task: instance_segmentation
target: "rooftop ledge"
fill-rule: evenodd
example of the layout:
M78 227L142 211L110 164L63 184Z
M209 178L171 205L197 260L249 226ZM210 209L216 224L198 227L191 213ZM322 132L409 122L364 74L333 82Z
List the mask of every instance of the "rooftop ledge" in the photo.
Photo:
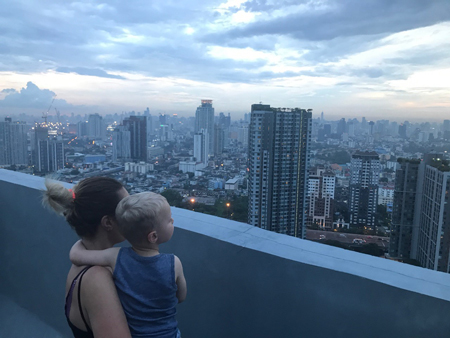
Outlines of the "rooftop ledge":
M361 337L359 330L368 325L378 324L390 317L389 323L372 330L365 337L433 336L444 337L450 328L444 311L450 311L450 275L442 273L267 231L245 224L182 209L171 208L176 228L173 238L162 250L176 253L183 262L189 289L187 301L179 306L179 328L189 336L212 337L271 337L270 331L286 334L304 333L306 337L327 337L330 333L335 337ZM18 225L27 227L27 217L21 218L24 205L37 215L36 222L43 220L42 227L48 227L41 240L52 243L52 237L60 239L56 245L40 248L42 254L63 268L53 270L60 280L42 283L41 287L53 290L63 285L68 265L67 253L76 237L61 219L44 210L39 203L39 190L45 186L42 178L0 169L0 229L7 234L0 241L0 260L14 262L12 250L21 250L16 243L12 245L8 240L18 235ZM60 308L51 308L52 318L42 316L44 321L61 332L68 332L64 324L56 323L54 318ZM19 304L38 314L38 308L14 291L11 297ZM0 293L9 294L8 287L13 290L13 277L9 276L10 284L0 288ZM30 268L22 256L15 263ZM40 264L49 267L45 259ZM195 324L202 320L202 328ZM0 280L6 275L4 271L0 275ZM24 273L15 267L16 273ZM331 326L323 325L323 319ZM223 317L232 315L236 318Z

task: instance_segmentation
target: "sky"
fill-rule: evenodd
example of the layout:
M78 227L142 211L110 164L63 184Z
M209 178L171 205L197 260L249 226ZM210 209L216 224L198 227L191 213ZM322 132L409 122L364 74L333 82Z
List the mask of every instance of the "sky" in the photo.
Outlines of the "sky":
M16 0L3 3L0 13L0 114L42 114L54 99L53 106L63 114L118 113L125 111L143 111L148 106L152 114L177 113L182 116L192 116L201 99L212 99L216 112L229 112L234 119L250 111L251 104L261 102L276 107L294 107L313 109L313 116L323 112L326 118L350 117L418 121L440 121L450 117L450 0L281 0L188 0L88 1L48 0Z

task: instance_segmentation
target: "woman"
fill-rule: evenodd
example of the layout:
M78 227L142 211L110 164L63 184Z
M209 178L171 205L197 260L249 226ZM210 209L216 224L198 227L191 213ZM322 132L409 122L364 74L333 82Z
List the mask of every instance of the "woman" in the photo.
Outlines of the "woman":
M111 178L103 177L93 177L82 180L72 189L67 189L61 184L55 181L46 180L45 184L47 189L44 193L43 203L65 217L70 226L74 229L88 250L100 250L112 247L116 243L122 242L124 238L119 234L115 218L115 209L120 200L129 195L121 183ZM131 338L127 322L116 291L111 271L106 268L98 266L90 267L83 267L72 265L67 277L66 286L66 297L65 312L67 320L75 338L117 338Z

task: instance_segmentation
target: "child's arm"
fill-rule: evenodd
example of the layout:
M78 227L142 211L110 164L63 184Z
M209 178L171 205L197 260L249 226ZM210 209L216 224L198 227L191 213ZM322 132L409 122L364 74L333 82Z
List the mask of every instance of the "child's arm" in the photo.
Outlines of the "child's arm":
M183 269L180 259L176 256L174 256L175 260L175 280L177 285L177 289L176 296L178 298L178 302L180 303L184 301L186 297L187 292L187 288L186 281L184 276Z
M110 248L103 250L87 250L80 239L73 246L70 251L70 259L73 264L78 265L97 265L109 267L114 271L115 266L117 258L120 248Z

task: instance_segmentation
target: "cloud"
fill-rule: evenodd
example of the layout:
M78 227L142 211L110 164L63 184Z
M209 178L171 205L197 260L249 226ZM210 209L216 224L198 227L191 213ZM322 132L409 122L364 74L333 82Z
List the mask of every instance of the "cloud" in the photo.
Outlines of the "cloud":
M4 89L0 92L5 93L16 93L17 91L15 89L11 88L6 88L8 89Z
M48 108L52 101L56 96L54 92L47 89L39 89L33 82L27 82L26 88L22 88L19 92L14 89L6 89L1 91L8 93L0 102L0 107L9 108L28 108L39 109L44 110ZM62 108L70 108L74 106L61 99L55 99L53 105Z
M313 40L329 40L342 36L389 34L431 25L441 22L450 20L450 2L446 0L425 1L421 0L368 0L364 1L356 0L314 1L302 1L298 3L293 1L275 1L270 3L265 0L255 0L246 2L243 6L250 11L265 12L267 19L250 24L242 28L232 29L222 35L217 33L216 38L222 37L226 39L240 37L272 35L288 35L298 39Z
M100 77L116 79L125 79L125 77L117 75L110 74L101 69L96 68L96 69L87 68L83 67L59 67L55 70L58 72L65 73L75 73L81 75L95 76Z
M85 0L74 1L50 0L44 6L37 0L6 2L0 12L0 75L5 87L14 87L31 79L34 83L42 83L58 92L64 92L69 101L95 105L108 103L111 89L120 87L115 94L118 102L127 100L131 90L137 94L136 104L148 100L146 89L149 82L170 83L165 91L174 95L165 97L161 105L180 99L175 93L183 92L188 85L192 95L201 97L205 88L213 88L223 95L231 87L246 83L255 93L259 90L270 93L268 89L286 82L292 89L293 101L298 99L298 93L318 94L326 92L327 97L338 97L340 88L333 88L338 84L345 84L347 93L364 90L393 91L390 81L407 79L417 72L450 67L450 46L447 41L450 34L450 0L396 0L238 0L136 1L128 2L108 0L96 3ZM31 84L19 92L1 92L0 106L16 104L47 108L54 93L39 89L34 91ZM26 96L33 91L38 94L34 102ZM98 84L103 90L88 96ZM136 77L144 81L141 87L136 84ZM151 102L159 102L155 94ZM237 105L236 100L229 100L230 104ZM317 99L316 104L320 106L323 102ZM242 92L242 98L246 100L246 93Z

